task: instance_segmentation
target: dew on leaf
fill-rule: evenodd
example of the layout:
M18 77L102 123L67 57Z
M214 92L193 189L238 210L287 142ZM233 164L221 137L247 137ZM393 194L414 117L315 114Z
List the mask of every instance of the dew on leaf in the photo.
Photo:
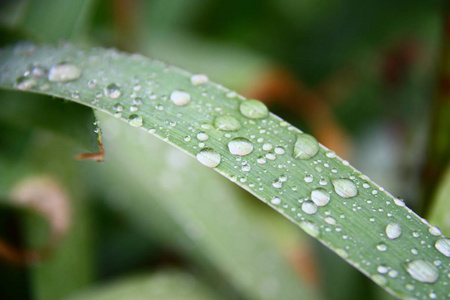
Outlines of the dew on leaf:
M242 101L240 105L240 112L245 116L248 118L253 119L258 119L267 117L269 112L268 109L265 104L264 104L260 101L253 99L247 99L249 100Z
M104 88L104 95L112 99L116 99L120 97L122 94L120 87L115 83L112 83L110 84Z
M33 78L28 77L24 76L21 76L17 78L15 82L14 87L21 90L29 90L33 88L37 85L37 81Z
M193 85L195 86L203 84L208 82L209 80L208 76L204 74L193 74L190 79L192 84Z
M353 197L357 195L357 188L354 182L348 179L335 179L331 181L333 185L336 193L343 198L349 198Z
M134 127L141 127L143 125L143 121L142 117L136 114L131 114L129 118L129 124L133 126Z
M219 116L215 118L214 123L215 128L222 131L236 131L240 129L241 127L240 122L234 117L230 115L222 115L224 116Z
M318 206L324 206L328 204L330 200L330 196L328 192L324 189L320 188L318 189L316 189L311 192L311 200Z
M387 225L385 231L388 238L394 240L392 239L396 239L401 236L402 231L400 225L397 223L391 223Z
M52 82L67 82L72 81L78 79L81 75L82 72L80 68L76 65L69 63L68 63L62 62L64 63L59 63L55 65L50 68L48 76L48 80Z
M439 277L439 273L436 267L430 262L423 260L415 260L406 264L406 270L411 276L413 278L418 281L426 283L435 283Z
M311 201L307 200L309 201L305 201L302 205L302 210L307 214L314 214L316 213L318 209L316 204Z
M201 141L205 141L209 139L209 138L208 134L204 132L201 132L197 134L197 139Z
M318 237L320 233L319 229L317 225L311 222L307 221L302 221L304 222L300 222L299 225L305 232L314 237Z
M275 197L271 199L271 203L275 205L279 205L281 202L280 198L276 197Z
M250 154L253 150L253 145L248 139L239 137L240 138L235 138L228 143L228 148L231 154L235 155L244 156Z
M450 239L446 238L444 238L437 240L435 243L435 248L441 253L447 257L450 257Z
M188 104L190 102L191 98L190 94L184 91L176 90L172 92L170 96L171 101L177 106L184 106Z
M220 163L221 162L221 158L220 154L215 151L211 148L205 148L201 150L201 151L197 153L196 157L199 162L208 167L213 168L217 167Z
M441 231L438 227L434 226L430 226L428 230L431 235L435 236L439 236L443 233Z
M294 158L299 159L309 159L313 157L318 153L319 149L319 145L316 139L310 135L303 133L299 133L301 134L297 134L296 142L295 142L293 151L294 157Z

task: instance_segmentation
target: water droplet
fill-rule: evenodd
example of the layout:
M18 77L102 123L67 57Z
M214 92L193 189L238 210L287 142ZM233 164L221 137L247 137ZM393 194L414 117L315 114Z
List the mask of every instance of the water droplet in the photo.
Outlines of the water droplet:
M37 81L33 78L28 77L24 76L21 76L17 78L14 85L17 89L24 90L29 90L33 88L37 85Z
M428 230L431 235L436 236L440 236L442 234L441 230L437 227L435 226L433 226L428 229Z
M379 251L383 252L387 250L387 246L383 243L381 243L376 246L376 247Z
M304 181L307 183L311 183L313 180L313 176L312 175L308 175L304 177Z
M423 260L416 260L409 262L406 266L406 271L410 274L412 278L421 282L428 283L432 283L436 282L439 277L439 273L436 267L430 262Z
M266 158L262 156L261 156L257 158L257 162L260 164L265 164L266 162Z
M305 201L302 205L302 210L307 214L314 214L316 213L318 209L316 204L311 201Z
M297 134L297 138L295 143L293 152L294 156L294 158L299 159L309 159L313 157L318 153L319 149L319 145L316 139L310 135L302 133L301 134Z
M191 79L191 84L195 86L203 84L208 82L209 80L208 76L204 74L194 74L196 75L192 75L190 79Z
M244 156L250 154L253 150L253 146L251 142L248 139L244 138L235 138L229 142L228 145L229 151L234 155Z
M67 82L72 81L78 79L81 75L82 71L79 67L73 64L63 62L55 65L50 68L48 76L48 80L52 82Z
M197 134L197 139L201 141L205 141L209 139L209 138L208 134L204 132L201 132Z
M450 257L450 239L446 238L442 238L442 239L437 240L435 244L435 248L444 255L448 257Z
M48 71L44 68L40 66L34 66L30 72L32 77L39 78L43 77L46 73Z
M143 125L143 121L142 117L136 114L131 114L129 118L129 124L135 127L141 127Z
M122 104L120 103L116 103L113 105L113 109L118 112L119 112L123 111L124 108Z
M276 197L275 197L271 199L271 203L275 205L279 205L281 202L280 198Z
M213 149L209 148L204 148L206 149L202 149L199 153L197 153L196 157L199 162L208 167L213 168L217 167L220 163L221 162L221 158L220 154L214 151Z
M188 93L184 91L176 90L172 92L170 96L171 101L177 106L183 106L187 105L190 101L191 97L189 93Z
M266 106L266 105L259 101L254 99L250 99L242 102L241 101L240 108L240 112L245 116L248 118L253 119L258 119L267 117L269 112L267 107Z
M276 148L275 146L274 152L279 155L281 155L285 153L285 151L283 147L277 146Z
M324 189L320 189L322 188L314 190L311 193L311 200L318 206L324 206L328 204L330 200L330 196L328 192Z
M391 223L387 225L385 231L389 239L396 239L401 236L402 231L400 225L396 223Z
M241 127L240 122L234 117L230 115L225 115L216 117L214 122L214 126L219 130L226 131L236 131L240 129Z
M327 217L323 219L325 220L324 221L329 224L332 225L337 225L336 219L335 219L332 217Z
M120 97L122 93L120 88L116 83L112 83L110 84L104 88L104 95L112 99L116 99Z
M277 189L282 187L282 182L281 182L278 180L277 180L273 182L272 185L274 188L278 188Z
M273 145L269 143L265 143L264 145L263 143L262 149L265 151L270 151L273 147Z
M348 179L335 179L331 181L333 185L336 193L343 198L349 198L353 197L357 195L357 188L354 182Z
M388 273L388 272L390 268L384 265L381 265L377 267L377 271L382 274L384 274Z

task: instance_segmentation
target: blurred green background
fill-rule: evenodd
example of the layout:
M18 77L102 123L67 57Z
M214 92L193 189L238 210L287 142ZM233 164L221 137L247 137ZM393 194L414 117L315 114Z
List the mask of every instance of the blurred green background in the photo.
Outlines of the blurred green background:
M90 109L42 96L2 91L0 95L0 299L298 299L307 288L305 299L392 299L373 283L279 215L223 178L153 138L99 114L104 136L105 163L74 160L73 155L95 150L94 114ZM213 80L248 97L260 99L274 112L294 125L315 135L319 141L336 152L393 194L404 199L409 206L441 228L444 234L450 235L450 168L450 101L448 96L450 72L450 39L446 34L447 6L445 1L313 0L151 0L147 1L105 0L61 0L15 1L0 1L0 42L4 45L25 39L38 43L59 43L67 41L80 45L111 47L160 59L195 73L205 73Z

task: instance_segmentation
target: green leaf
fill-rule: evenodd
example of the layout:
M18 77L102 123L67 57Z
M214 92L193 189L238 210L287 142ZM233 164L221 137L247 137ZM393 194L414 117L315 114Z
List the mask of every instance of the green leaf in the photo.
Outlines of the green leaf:
M67 298L65 299L74 300L116 300L128 299L141 300L139 299L166 300L168 299L173 300L206 300L223 299L214 294L211 290L195 277L187 273L175 270L164 270L150 275L136 275L110 283L101 287L94 288Z
M57 48L46 46L18 45L0 51L0 86L10 89L15 88L66 98L96 108L153 134L193 156L202 156L201 149L211 149L220 155L220 161L215 170L255 195L316 238L392 294L398 296L425 299L429 297L447 298L450 267L446 249L435 249L435 243L444 238L438 229L430 225L379 186L323 146L319 147L318 153L308 158L302 156L294 159L294 144L302 132L274 115L257 115L238 110L245 99L217 84L194 80L189 73L168 65L136 55L127 55L113 50L76 48L68 45ZM215 117L230 115L240 122L241 128L236 131L222 131L213 127ZM49 69L49 75L36 78L23 76L33 63ZM311 156L313 144L308 143L303 150Z
M91 164L86 174L92 174L88 181L103 194L111 206L126 205L120 212L126 219L144 234L150 237L157 237L160 241L199 269L210 285L215 287L223 293L228 293L227 298L258 299L316 299L307 289L300 284L296 275L259 224L253 221L248 208L244 207L242 201L246 201L230 182L224 181L219 174L207 169L173 147L153 138L143 131L138 131L114 118L103 113L96 113L102 127L105 147L109 149L105 154L105 161L101 169Z

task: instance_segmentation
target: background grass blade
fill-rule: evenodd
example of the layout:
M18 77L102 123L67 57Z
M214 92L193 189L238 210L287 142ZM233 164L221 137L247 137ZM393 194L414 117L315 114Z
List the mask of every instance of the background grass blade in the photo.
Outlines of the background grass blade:
M388 291L397 296L423 299L448 297L449 269L448 247L435 247L436 241L444 239L440 231L426 222L385 191L326 148L317 145L313 139L271 114L267 115L264 106L255 102L247 101L219 85L193 79L189 73L137 55L129 55L99 48L83 49L66 46L57 48L45 46L20 45L0 51L0 85L5 88L18 88L69 99L99 109L152 133L194 157L203 149L210 148L217 154L206 154L202 161L255 195L333 250ZM226 132L214 127L219 116L231 116L239 122L240 130ZM47 77L23 77L27 70L38 65L50 70Z
M151 275L137 275L122 279L104 286L87 290L71 297L65 298L71 300L110 300L131 299L142 300L146 299L163 300L167 299L174 300L207 300L224 299L215 294L199 280L190 274L175 270L161 270Z

